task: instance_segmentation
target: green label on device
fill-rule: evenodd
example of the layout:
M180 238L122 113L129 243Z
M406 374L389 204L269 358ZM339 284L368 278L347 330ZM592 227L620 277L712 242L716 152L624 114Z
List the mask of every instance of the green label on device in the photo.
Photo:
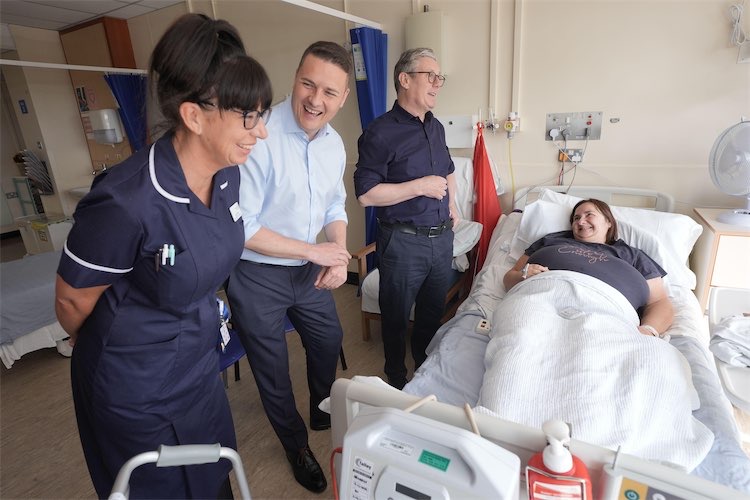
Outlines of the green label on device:
M423 450L419 458L419 462L420 462L443 471L446 471L451 459L437 455L426 450Z

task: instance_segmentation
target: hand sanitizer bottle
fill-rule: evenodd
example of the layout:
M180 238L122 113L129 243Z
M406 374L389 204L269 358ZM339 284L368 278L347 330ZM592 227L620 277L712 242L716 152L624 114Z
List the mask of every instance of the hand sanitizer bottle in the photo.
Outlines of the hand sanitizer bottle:
M548 444L543 451L534 455L530 460L526 469L526 475L529 499L534 500L562 498L570 500L593 500L592 487L588 471L584 463L578 458L572 455L569 450L570 436L568 424L558 420L550 420L543 424L542 429L546 436Z

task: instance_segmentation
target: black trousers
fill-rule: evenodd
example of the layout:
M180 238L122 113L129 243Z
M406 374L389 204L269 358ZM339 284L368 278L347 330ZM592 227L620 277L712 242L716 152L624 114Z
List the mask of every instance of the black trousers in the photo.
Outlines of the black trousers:
M228 280L227 293L232 314L232 323L238 333L246 352L266 414L286 451L295 452L309 444L306 426L296 407L289 371L289 361L284 324L285 315L289 318L301 338L306 355L308 387L310 394L310 420L311 424L322 423L329 416L317 408L318 404L329 395L331 386L334 381L343 334L331 291L315 289L313 285L321 267L310 263L300 267L260 264L242 260L232 272Z
M390 383L398 387L405 383L407 371L405 364L405 342L411 307L416 306L411 341L411 348L416 370L426 358L425 350L438 328L444 311L444 300L451 283L452 273L451 267L453 243L453 230L446 230L437 237L408 234L379 224L377 243L378 267L380 275L379 299L385 359L384 371Z

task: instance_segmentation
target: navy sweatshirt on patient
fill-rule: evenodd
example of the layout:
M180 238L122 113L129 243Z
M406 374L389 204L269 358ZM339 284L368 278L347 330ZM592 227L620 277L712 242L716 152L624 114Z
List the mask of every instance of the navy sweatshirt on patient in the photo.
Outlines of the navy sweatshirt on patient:
M529 263L542 265L552 270L566 270L578 272L600 279L621 292L639 313L648 302L649 290L646 280L665 276L666 272L652 259L641 250L630 246L620 239L612 244L589 243L575 240L572 231L561 231L544 236L528 247L524 253L529 256Z

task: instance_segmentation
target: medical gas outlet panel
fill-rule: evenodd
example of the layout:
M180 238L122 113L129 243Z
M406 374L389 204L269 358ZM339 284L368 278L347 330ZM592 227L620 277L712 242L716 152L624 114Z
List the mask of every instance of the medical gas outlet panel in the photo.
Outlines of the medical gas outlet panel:
M570 113L550 113L546 114L545 140L551 141L555 140L559 141L576 140L599 140L601 137L602 118L603 112L574 112Z

